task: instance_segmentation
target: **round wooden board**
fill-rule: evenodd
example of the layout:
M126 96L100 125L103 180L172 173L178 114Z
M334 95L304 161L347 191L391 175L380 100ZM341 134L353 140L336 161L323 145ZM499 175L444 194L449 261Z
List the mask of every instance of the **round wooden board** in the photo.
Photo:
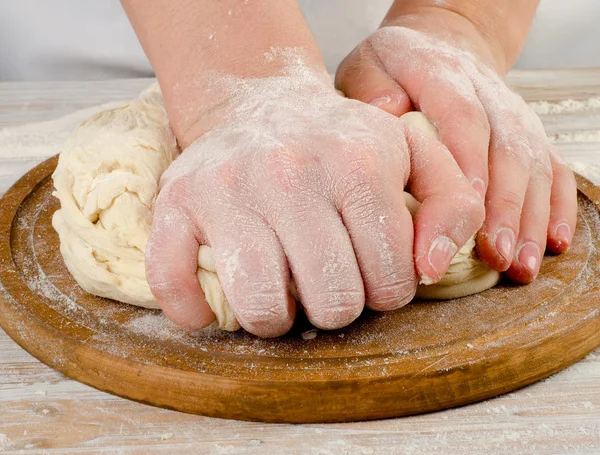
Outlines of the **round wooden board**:
M546 256L539 278L529 286L517 286L506 283L475 296L444 302L415 302L399 310L386 313L367 312L348 328L331 332L319 331L316 339L306 340L300 335L311 326L301 319L285 338L262 340L242 331L230 334L211 328L190 334L171 323L158 311L137 308L87 294L73 281L60 256L58 238L51 225L51 216L59 206L52 193L51 174L58 162L54 157L33 169L11 188L0 203L0 325L20 345L43 362L70 377L116 395L162 407L217 417L278 422L316 422L362 420L427 412L485 399L532 383L570 365L600 345L600 213L600 189L578 176L580 208L577 233L571 250L564 256Z

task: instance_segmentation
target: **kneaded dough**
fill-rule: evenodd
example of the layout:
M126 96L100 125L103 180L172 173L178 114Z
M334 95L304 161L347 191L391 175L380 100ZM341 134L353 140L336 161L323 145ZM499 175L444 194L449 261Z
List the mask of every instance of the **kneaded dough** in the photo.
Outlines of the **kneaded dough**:
M431 285L420 284L417 289L416 298L423 299L450 299L463 297L481 292L495 286L499 281L501 277L500 273L491 269L478 259L475 249L475 239L473 236L465 243L452 260L446 273L439 282ZM422 131L425 135L438 139L438 131L422 112L411 112L403 115L401 119ZM413 196L406 192L404 194L407 206L413 217L421 204Z
M150 290L145 277L144 251L150 232L153 204L158 193L160 176L180 153L174 134L170 127L158 85L154 84L136 99L119 108L100 113L81 124L67 140L60 155L57 168L53 175L55 190L54 195L60 200L61 208L54 214L52 223L60 238L60 250L68 269L82 288L92 294L147 308L159 308ZM499 274L485 267L477 258L474 251L475 242L472 238L455 256L447 273L439 283L429 286L420 285L416 296L422 298L448 299L476 293L495 285L499 279ZM230 331L238 330L240 326L225 296L217 276L211 247L201 246L199 250L197 275L209 305L215 314L217 327ZM408 113L403 118L429 135L438 136L435 128L421 113ZM420 203L405 192L409 209L414 215Z

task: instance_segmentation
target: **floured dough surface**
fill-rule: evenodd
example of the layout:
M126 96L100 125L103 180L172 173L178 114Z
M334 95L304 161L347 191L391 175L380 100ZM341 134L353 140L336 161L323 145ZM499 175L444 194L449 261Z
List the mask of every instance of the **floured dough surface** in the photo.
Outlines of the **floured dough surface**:
M160 177L179 153L175 136L169 125L161 93L156 84L142 93L139 98L119 108L99 113L80 125L65 143L54 175L55 194L62 206L53 216L53 225L60 238L60 249L67 267L77 281L87 292L131 304L148 308L159 308L145 279L144 251L150 234L153 205L158 193ZM495 285L499 279L499 274L485 267L476 257L474 250L475 243L472 238L455 256L448 272L439 283L431 286L419 286L417 296L423 298L448 299L476 293ZM197 275L208 302L216 317L218 327L225 330L238 330L240 326L225 296L217 276L211 248L203 245L199 250ZM410 113L403 116L406 120L429 135L437 135L435 128L421 113ZM414 213L418 208L419 202L406 193L409 208Z

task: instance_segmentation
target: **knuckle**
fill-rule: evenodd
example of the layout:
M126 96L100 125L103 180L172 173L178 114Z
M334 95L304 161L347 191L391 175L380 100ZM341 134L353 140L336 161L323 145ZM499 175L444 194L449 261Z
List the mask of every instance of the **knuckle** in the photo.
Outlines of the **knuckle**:
M346 204L348 208L355 205L360 206L371 203L374 197L374 190L377 182L381 182L383 175L383 169L374 153L359 152L344 163L344 167L340 169L337 187L337 191L341 198Z
M518 135L518 139L511 141L501 147L505 154L513 159L516 165L529 172L533 162L533 151L527 143L521 132L520 138Z
M554 178L554 172L551 164L549 160L545 160L538 166L537 173L537 177L541 182L543 184L547 186L551 186Z
M364 45L360 45L344 58L338 67L335 79L335 84L338 89L342 89L343 92L347 85L352 83L354 78L361 74L361 71L368 57L368 47Z
M262 331L266 327L271 327L279 321L287 320L286 304L288 296L283 290L266 290L252 291L252 290L245 293L243 298L237 299L239 303L235 308L236 317L247 327Z
M503 192L495 196L492 201L494 206L496 206L498 210L507 211L510 215L514 217L518 217L521 213L522 207L524 201L523 197L515 192L510 190L509 188L505 188Z
M206 188L221 188L225 190L229 193L239 192L242 187L247 180L245 171L248 167L243 160L226 160L213 167L205 169L200 173L198 173L195 188L199 189Z
M382 171L377 154L369 150L357 150L352 153L352 156L347 159L340 170L340 181L351 187L357 184L362 184L366 182L372 182L382 175Z
M371 309L378 311L385 311L397 309L405 305L413 299L417 288L417 282L414 276L410 278L400 277L389 277L385 283L375 284L369 294L367 304Z
M343 209L344 214L358 223L372 223L377 217L375 216L378 211L378 205L376 202L376 198L370 187L366 185L364 186L358 187L349 192L345 199L345 206Z
M158 209L171 206L175 203L185 200L189 196L188 179L186 178L181 178L176 180L170 181L164 184L156 200L156 208Z
M305 184L305 176L306 168L302 166L300 157L293 153L279 148L275 148L265 152L265 170L268 176L270 182L275 188L278 191L286 193L294 192L299 188L303 188Z
M330 330L337 329L346 326L356 319L361 313L364 306L364 292L355 290L331 290L333 291L322 292L314 296L311 300L313 301L311 305L305 305L308 317L313 324L320 328Z
M470 188L468 194L463 195L460 199L461 199L464 209L466 215L476 224L480 226L483 222L485 218L485 205L483 200Z
M552 172L553 178L561 178L575 180L575 175L573 171L565 162L559 161L554 161L552 164Z

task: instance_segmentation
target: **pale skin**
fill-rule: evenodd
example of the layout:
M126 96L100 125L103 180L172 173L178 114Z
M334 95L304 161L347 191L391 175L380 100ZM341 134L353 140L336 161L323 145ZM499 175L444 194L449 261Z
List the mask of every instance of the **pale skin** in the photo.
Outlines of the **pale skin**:
M170 121L184 152L163 177L147 254L147 278L155 297L169 318L190 329L204 328L214 319L194 274L199 245L210 245L215 253L215 265L230 304L244 329L266 338L286 333L293 323L296 309L287 284L292 273L306 314L315 326L331 330L350 324L366 306L381 311L397 309L412 299L418 281L434 283L443 276L455 251L478 231L478 254L489 266L524 284L537 276L544 250L563 253L571 243L576 221L575 179L548 142L538 118L501 82L520 52L538 2L530 0L440 1L410 0L396 1L378 31L358 46L339 67L335 85L356 102L339 96L329 81L320 53L295 0L178 0L123 0L124 7L154 68L164 94ZM396 117L415 108L422 111L437 125L442 142L429 140ZM424 204L413 225L399 190L404 186Z

